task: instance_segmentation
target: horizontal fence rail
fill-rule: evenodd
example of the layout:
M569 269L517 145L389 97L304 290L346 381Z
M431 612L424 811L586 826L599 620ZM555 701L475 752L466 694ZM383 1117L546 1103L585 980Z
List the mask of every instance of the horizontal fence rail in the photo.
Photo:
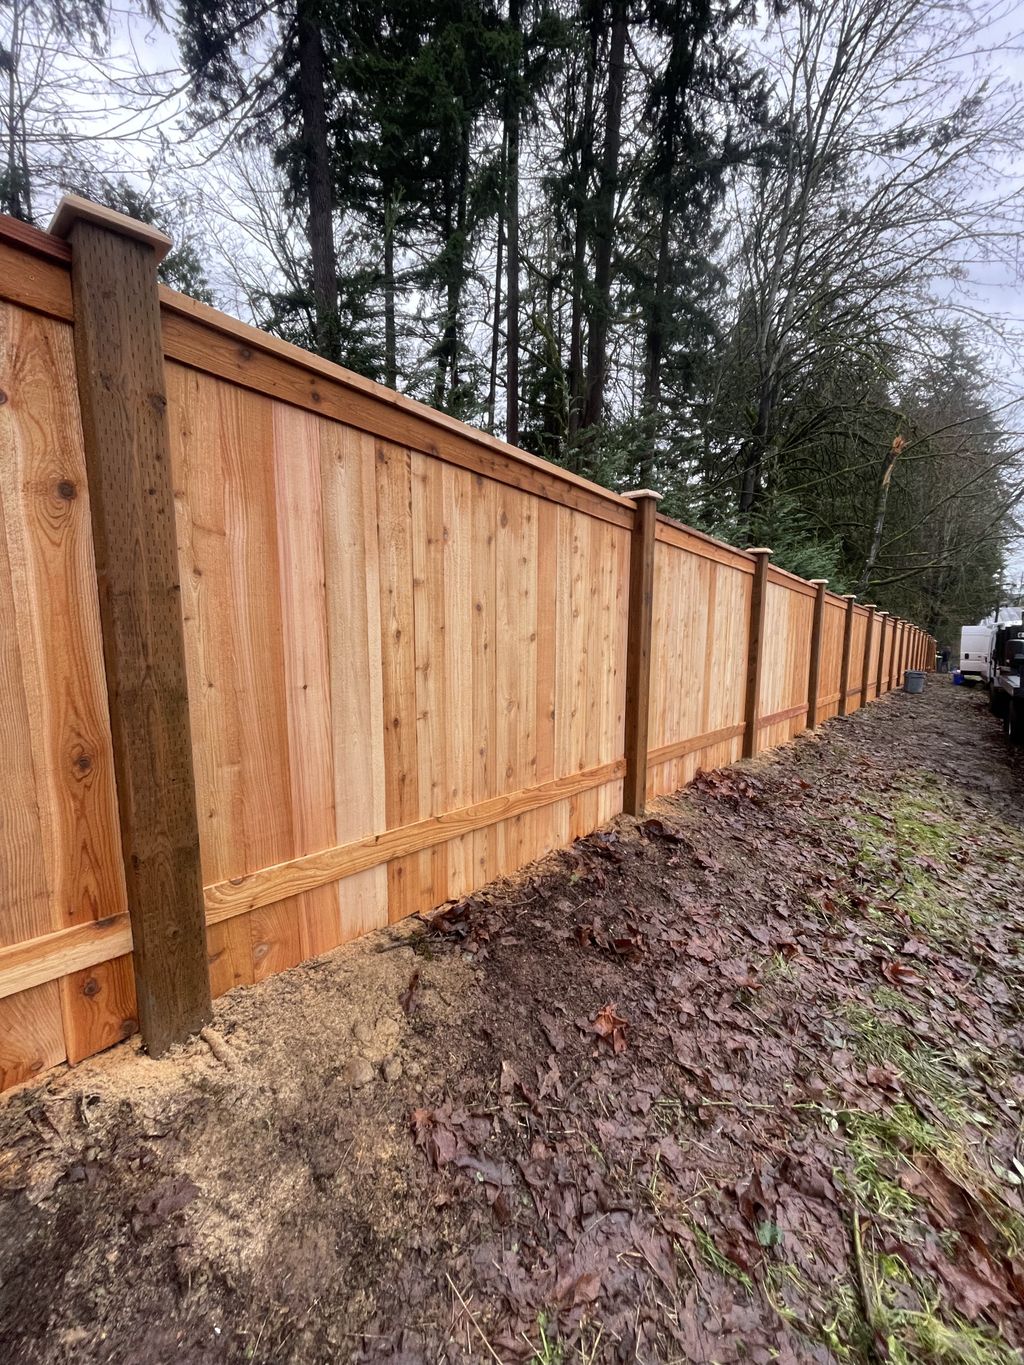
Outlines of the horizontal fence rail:
M0 218L0 649L6 759L0 789L0 1089L64 1060L76 1062L137 1030L154 1053L201 1025L213 997L328 951L362 933L468 893L717 766L762 752L891 691L907 666L930 667L935 642L915 627L772 566L769 550L740 551L657 514L657 493L620 496L155 284L160 233L74 198L63 203L49 234Z

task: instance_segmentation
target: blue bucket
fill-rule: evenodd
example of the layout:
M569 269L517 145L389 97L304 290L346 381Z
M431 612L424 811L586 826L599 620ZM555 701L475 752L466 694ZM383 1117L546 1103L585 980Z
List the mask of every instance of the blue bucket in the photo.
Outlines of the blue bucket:
M953 685L958 686L962 685L963 681L963 673L959 670L954 670L952 674L952 681Z

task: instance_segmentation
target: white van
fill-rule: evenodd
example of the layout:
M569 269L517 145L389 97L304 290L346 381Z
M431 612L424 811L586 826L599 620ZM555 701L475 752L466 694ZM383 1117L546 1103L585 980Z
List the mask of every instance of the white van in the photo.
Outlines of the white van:
M978 682L989 683L993 627L987 625L963 626L961 633L959 667L965 683L972 685Z

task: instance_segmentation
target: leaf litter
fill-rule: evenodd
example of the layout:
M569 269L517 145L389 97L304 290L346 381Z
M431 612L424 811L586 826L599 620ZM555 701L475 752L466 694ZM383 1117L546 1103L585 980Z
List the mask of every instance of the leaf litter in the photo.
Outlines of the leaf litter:
M0 1338L9 1359L32 1361L751 1361L1014 1361L1024 1343L1024 1148L1021 1135L1024 842L1019 797L1022 765L975 698L933 680L922 697L897 696L752 764L706 774L638 822L622 819L540 863L376 941L372 938L219 1002L217 1024L235 1062L228 1070L197 1045L157 1064L123 1049L0 1101ZM962 751L988 766L987 784L965 782ZM353 1056L370 1081L348 1085Z

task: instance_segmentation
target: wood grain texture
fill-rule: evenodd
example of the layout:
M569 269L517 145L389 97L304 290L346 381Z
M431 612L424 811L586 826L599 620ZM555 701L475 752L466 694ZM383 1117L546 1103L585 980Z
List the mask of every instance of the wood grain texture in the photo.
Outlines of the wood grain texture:
M71 322L74 316L70 275L68 264L56 262L27 253L20 245L0 238L0 301L65 322Z
M866 705L875 698L876 667L875 662L878 645L878 625L876 619L877 608L873 603L869 608L866 622L861 672L861 704Z
M626 686L624 748L626 767L623 788L623 808L626 814L637 816L644 810L647 789L648 745L656 521L658 495L642 493L635 495L636 512L631 538L626 666Z
M6 455L0 465L0 577L0 611L5 632L0 661L7 682L3 723L12 766L0 787L0 809L5 809L3 863L0 872L0 942L120 914L126 907L117 815L83 439L78 410L72 334L66 325L4 305L0 310L0 382L8 401L0 406L0 435ZM71 984L63 982L58 990L64 1029L90 1050L88 1016Z
M90 921L0 947L0 999L49 981L54 981L78 971L89 968L131 952L132 938L129 916L126 911L107 920Z
M156 258L149 246L85 220L70 226L78 392L88 472L111 731L140 1020L146 1047L156 1056L197 1029L210 1017L210 994L206 967L197 824L159 314L156 304ZM109 981L106 996L124 998L119 981Z
M755 560L752 552L738 549L677 522L659 513L655 537L662 543L672 545L693 555L710 560L749 575L755 573Z
M886 658L891 636L890 620L887 613L881 612L876 617L879 638L877 656L875 663L875 694L876 698L880 697L886 689L885 685L887 680Z
M544 497L627 529L633 520L630 504L613 492L463 424L456 419L386 389L351 372L166 289L161 289L164 351L168 358L253 391L337 420L390 443L440 459L509 486Z
M321 424L321 468L324 514L324 550L333 741L335 833L342 844L386 827L384 776L384 725L375 450L372 438L330 421ZM387 923L387 871L380 865L338 883L338 944ZM324 930L321 952L332 946Z
M826 603L826 580L813 580L815 592L810 641L807 695L807 726L812 729L818 725L822 675L822 660Z
M383 924L470 892L657 794L678 790L698 771L786 741L805 727L884 691L932 643L904 622L881 639L872 614L768 564L767 554L739 550L656 515L650 533L648 688L634 726L625 705L645 690L628 679L632 526L643 517L628 501L164 290L161 337L202 878L205 965L213 995L255 981ZM0 221L0 261L31 261L21 281L0 283L0 295L32 297L29 308L0 305L1 409L0 534L0 738L8 761L0 785L0 1025L0 1084L14 1084L65 1056L74 1060L126 1035L137 1014L119 836L91 532L72 343L67 248L5 233ZM807 698L816 614L819 658L813 715ZM126 319L115 312L110 335L122 335ZM129 560L147 563L139 536ZM626 785L627 740L636 760Z
M458 811L450 811L325 850L205 888L206 919L210 925L275 903L383 863L403 863L454 838L491 827L527 812L604 786L625 773L623 759L592 770L567 775L517 793L503 794Z
M761 707L762 678L765 652L765 632L768 598L769 549L755 550L755 568L749 610L748 643L745 677L745 687L743 756L747 758L755 756L758 750L758 719Z
M309 414L282 404L273 405L273 458L284 676L283 701L287 727L287 764L292 856L304 856L336 842L334 735L327 618L320 429L324 424ZM340 922L337 889L325 888L305 893L295 904L299 935L299 961L338 946Z
M0 999L0 1091L36 1078L43 1071L65 1060L66 1051L61 1020L61 1003L58 982L51 981Z
M845 597L846 607L843 629L842 657L838 714L845 717L848 712L851 671L853 659L855 623L855 595L849 595Z

